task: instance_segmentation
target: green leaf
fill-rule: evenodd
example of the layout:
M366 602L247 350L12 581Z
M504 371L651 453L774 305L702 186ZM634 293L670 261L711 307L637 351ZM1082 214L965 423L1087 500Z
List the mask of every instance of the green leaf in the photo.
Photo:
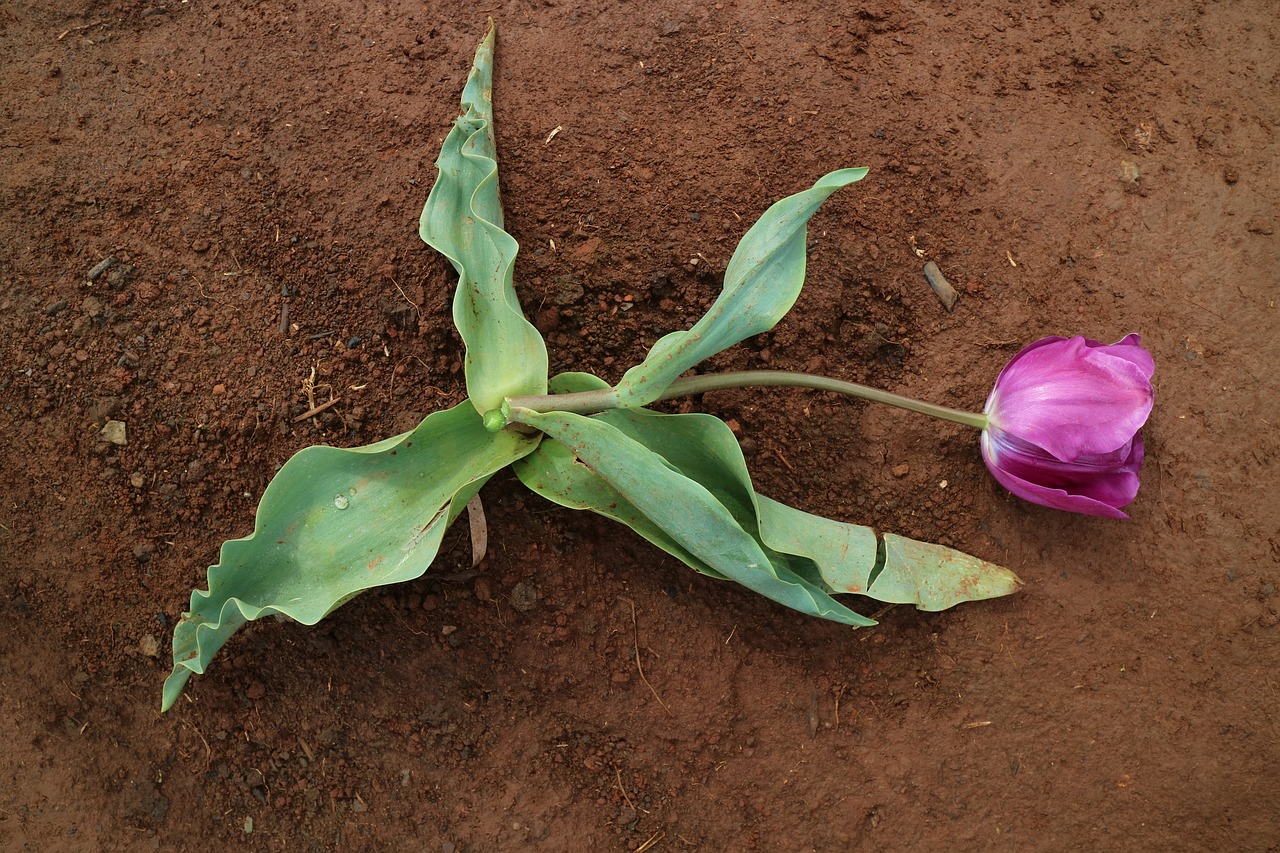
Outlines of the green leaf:
M580 462L568 448L555 441L547 440L540 443L537 449L514 464L513 468L524 485L536 493L563 506L577 510L590 510L627 526L645 539L701 573L720 579L726 577L691 554L608 483ZM554 393L566 393L607 388L606 382L588 374L559 374L551 381L551 388Z
M850 625L865 625L871 622L830 597L823 588L772 561L756 539L740 525L731 512L709 490L677 470L663 458L602 419L561 412L540 413L516 408L512 413L522 422L534 426L567 448L588 468L692 556L721 574L769 598L801 612Z
M761 537L769 546L791 554L806 556L815 563L825 585L834 592L860 594L888 603L911 604L924 611L941 611L963 602L992 598L1014 593L1022 586L1020 579L1008 569L944 546L922 542L892 534L883 534L883 548L878 550L874 531L869 527L852 525L803 512L763 496L758 496Z
M832 592L861 594L888 603L912 603L922 610L937 611L967 600L979 600L1009 594L1020 588L1021 581L1009 570L952 549L891 534L883 534L884 549L878 549L875 531L868 527L841 522L794 509L755 492L735 436L723 422L706 414L667 415L641 410L618 410L600 415L703 485L735 511L745 528L756 532L764 548L812 561L822 585ZM802 567L795 567L802 576L810 576Z
M556 441L544 440L535 451L512 465L518 477L532 491L563 506L577 510L591 510L605 517L624 524L645 539L701 573L723 580L725 575L698 559L646 516L607 482L578 461L571 450Z
M772 205L744 236L726 269L723 291L711 308L691 329L666 335L653 346L645 361L627 371L615 390L617 405L636 408L653 401L682 373L709 357L749 337L773 328L791 308L803 287L806 262L807 223L819 206L835 191L865 177L867 168L837 170L822 177L809 189L787 197Z
M519 245L503 228L492 114L492 68L495 31L491 20L488 34L478 48L462 97L463 112L446 138L437 162L439 176L429 195L420 218L420 237L450 260L460 278L453 305L453 318L466 347L465 371L468 394L479 413L498 408L505 396L545 394L549 360L542 337L522 313L513 284L514 262Z
M1012 593L1022 586L1021 580L1009 570L952 549L884 533L884 568L872 585L872 594L880 600L915 604L920 610L935 611L946 609L962 601L990 598Z
M219 563L208 570L209 591L194 590L188 611L176 626L173 646L174 670L165 683L162 707L168 710L192 673L202 673L215 652L245 622L274 612L311 625L360 592L378 586L417 578L431 565L446 528L493 473L533 450L540 439L509 431L489 432L472 406L465 403L429 416L412 432L362 448L309 447L292 456L269 484L260 502L252 536L223 543Z
M604 411L591 419L605 422L656 454L671 468L702 485L757 542L774 566L780 566L830 593L856 593L889 603L908 603L929 611L945 609L963 601L985 599L1015 592L1022 583L1007 569L945 547L885 534L879 548L875 530L802 512L756 493L734 435L720 420L705 414L667 415L642 409ZM571 452L554 441L545 441L536 452L516 463L516 471L530 488L563 505L592 510L630 526L654 544L701 572L718 575L678 543L678 533L651 520L586 465L574 462ZM556 394L605 388L603 380L580 374L558 375L550 385Z

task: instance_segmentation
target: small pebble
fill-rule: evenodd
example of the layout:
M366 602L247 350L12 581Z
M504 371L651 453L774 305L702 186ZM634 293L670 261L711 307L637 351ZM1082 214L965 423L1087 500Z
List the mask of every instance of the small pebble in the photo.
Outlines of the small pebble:
M108 420L100 433L101 440L120 446L127 445L126 423L116 420Z
M521 612L529 611L536 607L539 596L538 588L523 581L514 585L510 594L510 601L513 608Z

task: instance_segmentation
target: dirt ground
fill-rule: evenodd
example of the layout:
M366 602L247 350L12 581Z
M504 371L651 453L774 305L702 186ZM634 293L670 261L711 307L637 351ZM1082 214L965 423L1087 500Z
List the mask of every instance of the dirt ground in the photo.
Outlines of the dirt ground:
M5 497L0 512L0 847L6 851L263 850L425 851L1280 850L1278 387L1279 23L1272 0L1065 3L770 0L429 3L21 0L0 5L0 399ZM813 369L954 406L979 409L999 369L1020 346L1045 334L1142 335L1158 362L1143 488L1125 522L1062 514L1012 499L984 471L973 431L813 393L772 389L706 395L697 405L740 425L758 490L815 512L961 548L1013 568L1027 583L1021 594L932 615L894 607L863 631L801 617L737 587L701 578L611 522L547 505L505 473L484 488L492 550L475 573L461 529L423 580L365 594L314 628L265 619L238 633L168 715L158 713L173 626L224 540L248 534L260 492L287 457L308 444L362 445L393 434L463 397L459 342L449 320L452 271L417 239L417 219L487 14L499 23L495 103L507 225L522 246L516 277L523 304L547 336L553 370L587 369L613 381L664 332L687 326L712 301L735 242L768 204L838 167L869 165L871 176L834 196L813 219L808 288L782 325L715 360L715 367ZM948 314L920 273L935 260L962 295ZM101 440L107 419L126 423L126 445ZM316 418L297 417L332 396L340 401Z

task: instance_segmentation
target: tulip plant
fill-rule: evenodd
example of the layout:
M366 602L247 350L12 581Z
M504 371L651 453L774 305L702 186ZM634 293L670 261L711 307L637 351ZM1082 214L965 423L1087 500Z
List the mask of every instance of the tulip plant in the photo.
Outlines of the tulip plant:
M656 401L730 387L791 384L887 402L979 428L984 459L1000 482L1023 498L1063 509L1114 517L1135 494L1143 446L1135 434L1150 410L1151 359L1133 335L1110 347L1082 339L1047 339L1025 349L1002 371L984 413L959 412L825 377L781 371L682 376L709 357L774 326L794 304L804 280L807 221L828 196L864 177L866 169L841 169L771 206L747 232L729 261L720 297L692 328L665 336L615 384L584 372L549 376L545 343L521 311L512 282L517 243L503 228L491 106L493 26L478 49L462 98L463 108L436 161L440 173L421 214L421 238L449 259L459 275L452 316L465 346L466 401L430 415L413 431L352 450L317 445L300 451L284 465L262 495L252 536L223 543L219 563L208 570L208 591L195 590L173 637L174 668L163 689L162 708L169 709L192 673L202 673L215 653L245 621L276 613L310 625L366 589L419 577L431 566L446 530L490 477L509 464L525 486L556 503L608 516L705 576L732 580L796 611L856 627L876 624L834 597L846 593L933 610L1013 592L1021 583L1009 570L954 550L803 512L756 492L735 436L724 422L708 414L662 414L646 407Z

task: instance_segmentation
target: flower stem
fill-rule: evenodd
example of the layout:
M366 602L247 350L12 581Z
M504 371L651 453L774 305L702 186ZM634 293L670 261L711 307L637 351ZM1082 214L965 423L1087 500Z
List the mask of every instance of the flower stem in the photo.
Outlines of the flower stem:
M675 380L658 399L665 400L720 390L748 387L775 386L800 387L831 392L881 403L980 429L986 429L987 414L959 410L912 399L867 386L818 375L786 371L742 371L694 376ZM508 398L507 404L513 408L525 408L537 411L558 411L588 413L616 407L616 398L611 388L597 391Z
M916 400L867 386L828 377L798 372L780 371L744 371L719 374L708 374L677 379L659 399L667 399L725 389L753 386L782 386L801 387L831 392L881 403L980 429L987 427L987 416L983 413L969 412Z

